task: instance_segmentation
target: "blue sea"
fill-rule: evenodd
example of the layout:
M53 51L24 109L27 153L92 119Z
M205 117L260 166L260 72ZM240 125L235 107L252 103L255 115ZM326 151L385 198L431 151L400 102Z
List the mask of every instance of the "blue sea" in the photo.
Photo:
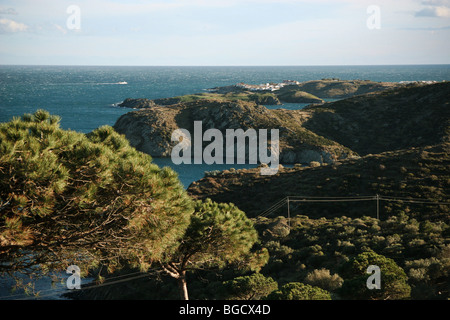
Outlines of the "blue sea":
M143 98L156 99L200 92L212 87L231 85L241 82L257 84L287 80L307 81L327 78L354 79L397 82L402 81L435 81L450 80L450 65L410 65L406 66L334 66L232 67L148 67L66 66L0 66L0 122L5 122L25 113L32 113L38 109L46 109L51 113L61 116L61 128L87 133L102 125L113 125L122 114L132 111L116 105L127 98ZM154 162L162 166L171 166L178 172L181 181L187 188L190 183L203 177L204 171L221 170L231 167L226 165L173 165L169 159L154 159ZM270 106L270 108L287 108L294 109L303 108L306 104L288 104L281 106ZM233 165L236 169L245 166Z

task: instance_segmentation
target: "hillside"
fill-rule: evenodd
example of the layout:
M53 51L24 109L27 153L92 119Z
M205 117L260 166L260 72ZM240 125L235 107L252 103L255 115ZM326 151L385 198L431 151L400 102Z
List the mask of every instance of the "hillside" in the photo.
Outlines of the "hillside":
M261 176L257 169L230 170L208 175L192 184L188 189L189 194L195 198L210 198L215 201L234 203L251 217L257 216L287 196L325 197L329 198L338 197L371 196L378 195L406 199L420 199L428 201L448 202L448 196L450 188L450 152L449 143L440 145L387 152L375 155L368 155L359 159L344 160L331 165L287 168L282 168L275 176ZM290 207L290 214L294 216L299 214L314 218L326 217L331 218L343 216L355 218L366 216L376 217L376 201L360 201L362 202L292 203ZM380 218L384 220L390 216L403 212L419 220L429 219L450 221L448 205L441 206L392 201L380 201ZM272 214L286 215L287 205Z
M372 92L377 92L404 87L405 85L399 83L389 82L376 82L368 80L351 80L329 79L323 79L321 80L315 80L302 82L298 85L298 89L307 92L323 99L342 99L352 97L352 96L366 94Z
M321 163L331 163L337 160L355 156L434 144L449 140L450 126L449 120L450 82L444 82L430 85L410 85L395 89L366 94L334 102L310 106L301 110L268 109L254 102L243 101L238 99L234 101L222 100L198 99L162 106L148 100L131 100L127 103L147 103L150 107L128 113L120 117L114 127L119 133L123 133L134 147L155 157L169 157L172 149L176 144L170 140L173 131L180 128L187 129L192 135L194 121L202 121L204 131L213 127L223 132L227 129L280 129L280 163L290 164L317 161Z
M359 291L345 290L349 281L347 263L357 255L366 252L374 252L392 260L404 271L410 293L405 299L442 299L447 300L450 296L448 281L450 274L450 233L449 206L401 202L381 202L381 221L375 217L375 202L356 203L339 207L336 203L318 206L291 204L291 218L287 220L285 207L267 217L257 217L252 219L261 239L260 246L268 250L270 257L268 263L259 271L263 276L270 277L278 283L278 287L291 282L306 283L329 291L334 299L368 299ZM441 201L448 196L450 178L448 169L450 146L444 144L437 146L398 151L321 167L284 169L280 174L264 181L261 176L251 170L224 173L210 177L189 189L192 195L199 195L195 191L200 185L204 188L202 196L210 196L220 201L231 201L240 204L251 215L255 216L273 199L298 192L310 195L342 195L350 192L354 195L376 192L398 196L412 196ZM177 284L162 273L159 277L147 277L103 287L102 286L71 292L71 299L177 299ZM197 300L229 299L226 283L242 276L242 272L231 266L224 270L194 270L189 273L191 297ZM117 273L111 276L112 282L122 275ZM391 295L385 299L397 299Z
M308 118L309 114L298 110L287 110L283 109L271 110L251 102L237 101L197 100L190 102L182 103L166 106L155 106L151 108L130 112L120 117L114 125L115 130L125 135L132 145L139 150L149 154L154 157L170 157L172 148L179 142L171 142L171 135L173 131L180 128L188 130L193 138L193 144L195 144L194 134L194 121L202 121L203 132L211 128L219 129L224 135L227 129L241 129L245 131L251 128L256 130L263 129L279 129L280 149L280 163L308 163L312 161L331 163L339 159L355 156L355 153L333 141L326 139L303 127L302 123ZM204 147L209 143L203 143Z
M271 92L277 96L281 101L290 102L288 101L297 95L309 95L317 99L342 99L351 97L357 95L366 94L372 92L378 92L393 89L405 87L405 84L393 82L378 82L367 80L351 80L329 79L323 79L319 80L313 80L301 82L291 83ZM244 88L239 84L237 85L212 88L211 91L216 93L225 94L247 91L247 87L251 88L254 87L258 88L259 86L243 84ZM276 87L278 84L268 84Z
M450 161L448 151L450 124L449 104L450 100L450 82L429 85L415 85L393 90L368 94L318 106L312 106L300 111L304 119L299 125L330 141L336 141L363 156L362 158L341 159L328 166L323 166L284 168L276 175L268 177L259 176L256 170L227 171L214 175L208 175L190 186L189 191L193 196L198 198L209 197L216 201L233 202L251 216L256 216L288 195L335 197L383 195L387 196L426 199L437 201L447 201L449 188L449 175ZM373 205L368 208L367 203L321 205L310 204L294 205L300 208L298 213L314 217L331 217L344 215L356 217L364 215L374 215ZM427 217L435 217L448 212L448 206L442 213L438 207L422 208L415 213L413 209L411 214ZM388 215L397 213L406 209L391 202L383 202L382 212ZM286 118L292 113L285 111Z
M317 106L305 107L304 112L310 112L311 116L302 125L317 134L346 146L361 155L405 148L430 145L450 140L450 82L444 82L430 85L414 85L398 89L363 95Z
M335 102L293 111L284 109L270 110L253 102L243 101L196 100L165 106L153 105L145 110L133 111L121 117L115 125L116 130L125 134L132 144L144 152L168 156L171 147L169 134L178 128L185 128L192 132L195 119L203 121L204 129L217 128L222 131L229 128L279 128L282 139L282 158L290 163L304 162L308 165L280 166L277 175L261 176L259 168L207 172L204 178L191 184L187 191L195 199L211 199L218 202L234 203L252 219L260 237L260 247L269 250L269 262L259 271L263 276L272 278L280 286L293 282L299 282L319 287L331 293L332 299L367 299L368 291L364 285L368 275L364 273L362 285L356 291L348 264L361 254L377 254L390 260L400 271L395 277L383 278L383 288L389 292L380 299L433 299L449 299L450 259L450 199L449 82L429 85L409 85L394 89L368 93ZM163 276L81 291L81 299L88 297L113 299L127 293L126 299L176 299L176 284ZM196 299L228 299L227 282L243 274L231 265L225 270L196 270L189 273L192 297ZM386 285L388 281L404 279L393 286ZM337 90L327 94L344 95ZM282 200L290 197L289 206Z
M154 100L143 98L134 99L130 98L125 99L119 106L122 107L138 109L145 108L151 108L157 105L165 106L182 103L187 103L200 100L233 101L239 101L254 102L263 105L280 105L284 102L293 103L323 103L323 100L311 94L301 91L292 90L281 95L273 92L253 92L234 87L234 89L226 92L220 93L212 91L167 98L154 99Z
M359 153L362 157L337 161L333 164L285 167L272 176L262 176L257 169L231 170L207 173L204 178L191 184L187 193L198 199L208 198L220 202L232 202L253 218L260 235L262 244L270 253L269 263L260 271L265 275L273 277L280 285L294 281L316 285L333 293L335 300L349 295L353 299L365 299L356 290L346 291L350 282L345 276L348 271L348 261L363 252L375 252L393 260L403 271L406 279L405 292L412 299L448 299L450 272L450 186L449 97L450 91L449 82L429 85L413 85L398 89L363 95L304 109L305 119L301 126L321 136L340 143Z

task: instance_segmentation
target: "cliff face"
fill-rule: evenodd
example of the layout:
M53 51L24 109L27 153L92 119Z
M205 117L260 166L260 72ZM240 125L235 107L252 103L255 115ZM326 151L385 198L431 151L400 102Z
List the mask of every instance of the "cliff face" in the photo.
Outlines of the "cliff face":
M303 127L302 123L309 117L308 113L298 110L292 111L279 109L271 110L250 102L238 101L234 102L228 101L223 102L210 100L199 100L193 102L183 103L167 106L155 106L151 108L128 113L120 117L114 126L115 130L125 135L132 146L155 157L169 157L172 149L178 142L171 142L171 133L177 129L186 129L194 137L194 121L201 121L203 131L214 128L220 130L225 137L226 129L253 129L257 130L264 129L279 129L280 151L280 163L308 163L312 161L317 161L323 163L331 163L339 159L355 156L354 152L333 141L326 139ZM209 142L203 142L204 148Z

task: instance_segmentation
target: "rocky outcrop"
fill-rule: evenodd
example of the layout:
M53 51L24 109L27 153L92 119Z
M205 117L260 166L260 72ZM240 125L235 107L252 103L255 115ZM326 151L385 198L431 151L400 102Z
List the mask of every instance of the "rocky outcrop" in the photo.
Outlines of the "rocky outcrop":
M218 202L232 202L251 216L256 216L287 196L298 195L321 197L341 197L382 194L393 196L437 200L445 202L448 196L450 147L450 81L436 84L412 86L355 97L332 103L307 108L301 111L307 114L301 122L302 126L319 135L336 141L357 151L362 157L336 161L330 165L324 165L327 154L315 151L302 151L301 157L306 161L312 160L309 166L294 166L294 168L281 168L275 176L261 176L256 169L220 172L213 175L207 175L202 179L191 184L187 191L195 198L202 199L206 197ZM333 216L344 211L346 216L360 217L365 214L370 215L371 208L366 203L362 203L343 204L340 208L337 203L320 205L316 203L312 205L302 204L298 212L316 217ZM447 210L440 208L416 207L412 214L421 219L439 217L448 215ZM295 157L295 152L285 153L286 157ZM382 211L392 213L395 207L391 207ZM322 160L322 165L318 165L315 160Z
M151 100L144 98L132 99L134 98L127 98L121 103L117 106L134 109L150 108L156 106L156 103L152 100Z
M276 95L272 94L252 94L254 95L249 95L249 101L252 101L260 105L281 105L282 103L278 97Z
M120 117L116 122L114 127L116 131L125 135L132 146L141 151L156 157L170 157L170 152L173 146L170 140L171 134L173 131L177 129L177 126L169 121L174 115L169 114L173 111L169 109L163 110L160 106L156 106L153 108L130 112Z
M164 106L191 102L199 100L235 101L240 100L250 102L254 102L261 105L281 105L282 103L275 94L269 93L253 93L247 92L245 93L239 92L225 94L217 93L202 93L173 97L150 100L145 98L140 98L134 99L128 98L118 105L119 107L123 107L136 109L151 108L157 105Z
M154 157L169 157L173 147L179 143L171 141L172 132L178 129L187 129L194 138L194 121L201 121L203 131L214 128L220 130L225 138L227 129L253 129L257 130L262 129L278 129L280 144L280 163L308 163L312 161L323 163L331 163L340 159L356 156L351 150L330 140L325 139L302 127L302 122L306 121L308 115L299 110L270 110L254 103L241 101L233 102L228 101L224 102L207 100L200 100L188 103L183 103L167 106L157 106L147 109L131 112L121 116L114 126L115 130L125 135L132 145L139 150L149 154ZM203 148L207 146L209 142L202 141ZM192 144L196 143L193 138Z

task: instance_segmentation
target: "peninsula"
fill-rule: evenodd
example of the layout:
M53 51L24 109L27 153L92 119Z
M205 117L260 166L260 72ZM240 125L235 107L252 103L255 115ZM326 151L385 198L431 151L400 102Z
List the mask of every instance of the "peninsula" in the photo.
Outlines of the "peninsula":
M201 100L234 101L240 100L243 101L254 102L260 105L280 105L284 103L294 103L321 104L325 102L325 99L341 99L371 92L375 92L402 87L409 85L415 85L412 83L376 82L367 80L341 80L333 78L312 81L300 82L293 80L284 80L278 83L271 82L257 85L252 84L240 83L228 86L206 89L205 92L174 97L157 99L137 98L127 98L118 106L136 109L149 108L159 105L170 105Z

